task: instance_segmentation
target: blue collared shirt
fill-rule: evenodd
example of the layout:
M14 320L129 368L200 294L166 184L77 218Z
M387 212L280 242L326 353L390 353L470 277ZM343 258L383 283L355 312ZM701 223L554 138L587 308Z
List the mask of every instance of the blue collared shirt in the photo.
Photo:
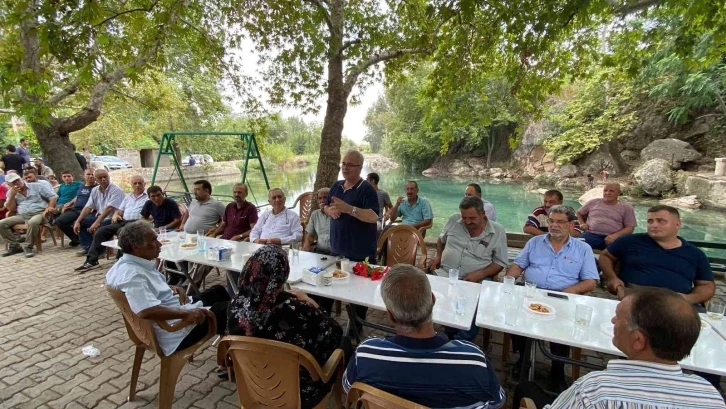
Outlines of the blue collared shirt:
M402 217L402 224L408 225L412 225L426 220L433 219L433 214L431 206L428 200L420 196L417 196L417 200L413 205L409 204L408 199L402 201L397 210L397 217Z
M565 245L556 254L553 248L548 234L533 237L527 242L524 248L515 259L514 263L524 269L525 280L537 282L537 287L552 290L561 291L587 279L600 280L592 248L584 242L570 237Z

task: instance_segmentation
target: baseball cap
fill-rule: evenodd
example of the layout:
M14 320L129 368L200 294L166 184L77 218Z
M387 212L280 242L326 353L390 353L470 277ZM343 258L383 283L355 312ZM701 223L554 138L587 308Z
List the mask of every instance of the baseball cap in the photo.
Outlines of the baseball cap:
M18 174L14 173L10 174L5 176L6 183L12 183L16 181L17 180L21 179L21 178Z

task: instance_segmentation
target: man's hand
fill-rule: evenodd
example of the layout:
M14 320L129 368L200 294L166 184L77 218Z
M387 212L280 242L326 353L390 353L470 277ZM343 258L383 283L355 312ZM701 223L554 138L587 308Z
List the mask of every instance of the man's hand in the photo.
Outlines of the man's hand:
M334 196L332 204L328 208L328 212L330 216L336 219L342 214L348 214L352 212L353 207L342 200Z
M268 239L257 239L253 242L257 244L264 244L262 245L270 244Z
M607 280L607 291L614 295L618 295L619 289L624 289L625 286L623 281L616 277Z
M404 198L403 196L399 196L397 199L396 204L396 206L398 206L403 202Z
M13 185L11 189L9 190L7 199L8 198L9 199L13 197L18 193L22 192L22 188Z
M57 209L54 207L50 207L50 206L46 208L43 213L44 217L48 215L48 214L52 214L56 212Z
M620 236L614 235L616 234L612 234L607 236L606 236L604 240L608 245L610 244L618 238Z
M213 230L208 232L204 235L207 237L215 237L216 230Z
M179 296L179 300L181 305L187 304L188 300L189 302L186 292L182 287L176 286L172 286L170 287L173 293L178 295Z
M122 215L118 214L119 213L114 213L112 217L111 223L117 223L122 220Z
M201 324L205 319L207 317L206 310L201 308L197 308L193 309L185 310L185 316L182 321L191 322L197 324Z
M100 227L100 223L97 219L88 229L88 231L92 234L94 234Z
M234 236L229 240L234 241L242 241L244 239L243 235L239 234Z
M469 273L471 274L467 274L462 280L464 281L478 283L482 281L483 279L484 278L479 276L481 275L474 273Z
M73 231L77 236L80 232L81 227L79 222L77 220L73 225Z
M432 260L430 265L429 267L429 271L432 272L438 268L440 267L441 261L441 257L439 256L435 256Z
M589 229L589 227L587 223L582 223L584 224L580 224L580 228L584 233L584 231L588 231Z
M294 296L299 300L307 303L315 307L315 308L319 308L319 305L306 294L302 292L299 290L289 290L288 292Z

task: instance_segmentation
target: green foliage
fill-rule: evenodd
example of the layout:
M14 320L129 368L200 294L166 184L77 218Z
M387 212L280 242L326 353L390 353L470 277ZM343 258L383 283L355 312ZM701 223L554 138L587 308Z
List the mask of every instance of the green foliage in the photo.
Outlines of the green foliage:
M585 154L593 151L604 143L627 134L635 125L638 118L630 103L639 96L638 91L632 83L611 79L611 71L599 71L585 82L575 84L575 98L563 104L555 104L550 110L548 117L550 122L545 147L556 155L558 164L570 163Z

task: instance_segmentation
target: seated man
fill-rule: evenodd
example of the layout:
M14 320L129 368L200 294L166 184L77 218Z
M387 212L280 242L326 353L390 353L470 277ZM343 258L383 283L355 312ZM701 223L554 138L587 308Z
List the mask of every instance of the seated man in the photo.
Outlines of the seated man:
M629 204L619 202L620 186L617 182L604 185L602 199L592 199L576 212L581 230L585 232L578 236L583 239L594 249L600 250L604 249L618 237L632 233L637 224L633 207Z
M557 190L549 190L544 193L543 206L535 208L528 217L523 229L523 232L534 236L547 234L548 230L548 226L547 222L549 217L549 209L554 206L563 205L563 196L561 192ZM573 228L569 233L570 236L577 237L581 234L579 223L575 219Z
M55 224L70 240L69 246L72 247L78 246L80 243L78 235L73 230L73 224L78 218L84 208L90 197L92 190L97 186L93 172L90 168L84 171L84 182L77 190L73 199L63 205L61 209L61 215L55 219Z
M362 382L418 404L434 408L464 407L501 408L506 404L505 391L500 385L494 368L485 354L473 343L458 341L449 341L446 336L436 333L432 319L432 311L436 301L426 274L415 266L400 264L391 268L381 282L381 294L390 321L394 323L397 335L385 338L370 338L361 343L349 363L343 378L343 386L346 394L354 382Z
M75 198L79 187L83 184L79 181L75 181L72 172L62 172L62 179L63 183L59 185L55 189L57 196L58 194L57 209L53 214L49 214L51 224L55 224L54 219L67 208L66 204L70 202Z
M141 217L140 214L145 204L148 200L148 196L145 190L145 182L142 176L136 175L131 178L131 183L134 190L125 196L120 206L114 213L111 219L111 223L101 227L95 233L85 261L81 266L74 270L78 272L85 272L99 267L99 256L104 253L106 248L102 243L113 239L120 229L129 223L137 220Z
M401 224L410 225L418 229L432 226L433 214L431 206L428 200L418 195L419 189L416 181L408 181L405 186L406 196L406 200L402 197L398 198L396 203L389 212L389 216L390 220L396 220L397 217L401 217Z
M318 240L314 247L316 252L326 254L331 254L330 237L330 224L331 218L320 210L326 205L330 189L328 188L323 188L318 191L316 196L319 208L312 212L310 219L306 227L307 235L303 247L303 251L313 251L313 243Z
M549 209L547 222L550 233L533 237L528 241L507 272L507 276L518 278L524 272L525 281L535 281L538 288L576 294L584 294L595 289L599 276L592 248L579 240L570 238L569 232L573 230L576 217L572 208L556 204ZM553 361L550 375L551 390L563 390L562 386L565 382L564 364ZM512 344L520 353L520 359L515 368L521 367L525 341L524 337L512 336ZM550 343L551 352L556 355L568 357L570 347L555 343Z
M482 198L482 191L480 185L475 183L470 183L467 187L465 191L465 197L476 197L481 199L484 206L484 210L488 220L496 222L497 218L497 212L492 203Z
M667 288L678 293L691 304L701 304L713 297L716 287L713 274L707 257L703 252L678 235L681 224L679 211L671 206L658 205L648 209L647 224L647 233L634 234L622 237L614 242L601 254L600 264L610 292L622 298L625 294L624 287L632 285ZM616 264L620 265L617 272Z
M459 205L460 213L451 216L437 240L436 255L432 261L430 267L437 275L447 277L451 269L457 269L462 280L479 283L484 280L490 280L508 265L508 256L505 229L497 223L487 220L481 199L474 197L464 197ZM470 330L456 333L455 338L473 341L478 333L478 327L472 324Z
M378 185L380 181L380 177L376 172L368 174L366 179L373 187L376 192L378 197L379 207L378 230L380 230L387 219L387 215L389 210L393 207L389 194L384 190L379 188Z
M127 224L119 233L117 242L124 254L118 262L113 265L106 275L106 284L115 289L124 292L131 308L140 318L155 321L165 319L170 326L181 320L195 324L174 332L168 332L160 328L156 323L152 324L156 338L163 353L168 356L176 351L184 349L201 340L207 333L211 316L216 317L218 335L224 335L226 328L226 312L230 299L223 287L218 285L209 288L198 296L188 297L182 288L167 285L161 272L155 269L154 261L160 254L161 245L151 225L144 220Z
M180 226L182 216L177 203L173 200L165 197L163 190L158 186L154 185L147 189L147 194L149 199L144 205L140 213L142 218L153 222L155 229L160 229L173 230Z
M48 180L48 179L43 176L39 176L36 169L31 166L24 171L23 176L24 180L29 183L40 183L45 185L52 189L54 189L52 185Z
M242 183L236 183L233 188L233 194L234 202L227 205L220 225L209 236L216 237L221 234L222 239L237 241L242 241L249 237L251 231L258 219L258 212L256 206L250 202L246 201L248 193L248 187Z
M671 291L662 289L639 289L628 295L619 303L612 321L614 325L613 345L627 356L627 360L613 359L609 361L606 370L590 372L579 379L555 400L532 382L521 383L515 391L514 403L518 404L521 398L527 397L533 400L538 408L562 409L571 408L682 408L697 409L726 408L723 399L713 386L699 376L684 374L678 362L688 356L701 331L700 318L691 305L679 295Z
M6 177L6 182L10 187L5 204L8 211L18 213L0 220L0 236L8 245L8 251L1 256L5 257L24 252L27 258L34 257L33 247L41 225L45 220L47 214L54 211L58 197L52 189L43 184L26 182L17 174L11 174ZM12 232L12 227L19 224L24 224L28 226L24 248L20 245L18 237Z
M47 178L52 175L54 175L54 173L52 169L44 164L41 158L35 158L33 162L39 176L43 176Z
M250 234L250 242L261 244L274 244L278 245L287 244L294 242L299 242L302 238L302 226L298 215L291 210L285 207L286 198L281 188L272 188L268 194L268 201L272 208L261 215L258 221L253 228Z
M100 227L107 225L111 223L112 214L119 209L124 199L124 194L122 189L118 186L111 183L110 176L106 170L101 169L94 171L94 177L98 184L91 192L90 196L83 209L73 225L73 233L79 238L81 249L77 254L77 256L87 256L93 241L93 236Z

